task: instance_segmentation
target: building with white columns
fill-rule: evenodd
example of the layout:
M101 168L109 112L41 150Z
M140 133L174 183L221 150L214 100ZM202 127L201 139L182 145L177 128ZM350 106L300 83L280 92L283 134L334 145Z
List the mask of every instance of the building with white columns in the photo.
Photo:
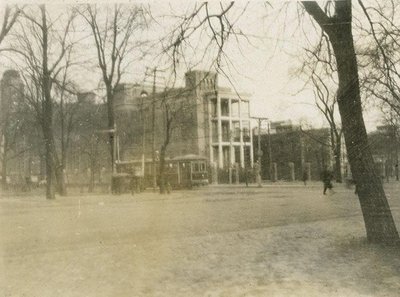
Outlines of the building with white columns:
M250 121L250 95L237 93L228 88L218 86L218 77L217 73L196 70L185 73L185 86L181 88L165 89L161 92L158 88L153 98L151 87L144 87L137 84L122 84L120 90L116 95L115 104L116 120L122 122L120 126L126 122L127 117L134 119L129 125L131 132L125 134L131 134L132 141L126 145L125 149L121 147L123 159L139 159L144 153L146 158L150 158L152 144L149 136L152 132L151 114L153 101L156 105L155 126L156 151L160 147L164 136L163 109L160 103L166 98L180 106L182 115L178 117L172 137L168 148L167 157L173 157L191 154L202 156L209 160L210 166L220 169L226 169L231 167L236 163L243 168L253 167L253 148ZM146 98L139 95L146 92Z

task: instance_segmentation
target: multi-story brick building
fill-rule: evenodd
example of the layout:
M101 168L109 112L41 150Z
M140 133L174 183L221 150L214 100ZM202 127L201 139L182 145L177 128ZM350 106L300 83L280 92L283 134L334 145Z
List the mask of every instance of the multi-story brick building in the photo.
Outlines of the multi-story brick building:
M379 175L388 179L391 177L399 178L399 169L398 165L399 161L399 143L397 133L397 127L392 125L384 125L382 126L377 126L376 131L371 132L368 136L371 150Z
M125 160L145 158L150 159L152 154L153 144L153 118L152 114L153 102L155 107L154 134L155 150L159 151L166 135L166 108L171 119L173 127L170 142L167 149L167 157L174 157L182 155L191 154L207 157L211 166L220 169L225 169L237 163L242 167L253 165L252 136L250 132L250 106L249 96L245 94L238 94L229 89L218 86L218 77L216 73L201 71L191 71L185 74L185 86L181 88L174 88L162 90L158 89L153 93L152 87L145 87L135 84L121 84L115 98L115 109L117 128L120 139L120 151L121 159Z
M3 74L0 84L0 141L1 179L6 188L6 180L16 183L20 183L24 182L26 177L30 176L32 171L36 171L39 163L34 157L33 150L38 146L32 146L36 140L34 131L34 118L27 108L24 96L24 85L19 73L15 70L6 70Z
M324 167L332 167L333 163L333 158L330 143L330 133L329 129L317 129L301 130L299 126L293 125L289 122L272 122L270 126L270 133L261 130L261 149L262 153L261 162L261 174L263 179L294 180L301 180L305 171L309 174L308 178L315 180L320 179L320 173ZM258 149L257 144L258 131L255 129L255 148Z

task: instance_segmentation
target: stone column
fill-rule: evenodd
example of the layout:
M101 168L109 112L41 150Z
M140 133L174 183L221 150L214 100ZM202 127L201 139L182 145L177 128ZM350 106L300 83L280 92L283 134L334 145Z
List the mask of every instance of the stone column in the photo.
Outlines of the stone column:
M290 177L290 181L294 181L295 179L294 163L293 162L289 162L288 165L290 170L290 174L289 179Z
M308 180L310 181L312 177L311 174L311 164L310 162L306 162L305 164L305 168L307 179Z
M218 169L216 162L211 162L211 174L212 184L217 184L218 182L218 171L217 167Z
M276 182L278 178L277 165L277 163L273 162L271 168L272 170L271 174L271 178L272 182Z
M261 173L260 171L261 169L259 161L256 161L254 167L256 176L256 180L258 187L262 187Z
M235 165L235 184L239 184L239 171L240 167L239 163L236 162Z
M223 158L222 139L222 130L221 111L221 99L219 95L217 97L217 122L218 142L218 168L222 169L224 164L223 163Z

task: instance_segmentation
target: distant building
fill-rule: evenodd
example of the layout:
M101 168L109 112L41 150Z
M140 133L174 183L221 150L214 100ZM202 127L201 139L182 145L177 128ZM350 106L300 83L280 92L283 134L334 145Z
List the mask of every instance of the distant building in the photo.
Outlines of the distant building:
M301 130L300 126L292 125L290 121L270 122L270 132L261 129L261 149L262 153L261 162L261 174L263 179L269 180L274 179L274 175L279 180L301 180L305 171L309 174L308 178L315 180L320 179L320 173L325 166L331 167L333 163L333 158L330 145L330 133L329 129L317 129ZM256 153L258 149L257 144L258 131L255 128L254 146Z
M397 127L390 125L377 126L376 130L368 134L368 137L371 150L378 172L381 177L391 178L389 177L398 177L399 173L398 162L399 164L399 141L397 135Z
M3 74L3 76L0 82L0 92L1 110L1 114L4 119L11 106L14 102L18 102L23 95L23 83L17 70L6 70Z
M77 103L87 103L94 104L96 103L97 95L93 92L81 92L77 94Z
M24 86L22 80L18 71L12 70L6 70L0 82L0 159L2 164L1 168L3 181L10 178L22 180L28 174L31 167L30 165L27 148L27 139L23 134L23 118L26 118L26 114L23 114Z
M191 154L207 157L211 165L219 169L225 169L236 163L243 168L247 166L252 167L253 163L252 135L250 129L250 102L248 94L238 94L229 89L218 86L218 77L216 73L203 71L191 71L185 74L185 86L181 88L163 89L156 89L154 97L152 87L146 87L136 84L124 84L120 86L115 98L115 114L120 142L121 157L125 160L138 159L145 155L146 160L152 157L152 104L155 103L155 150L159 151L165 136L165 101L169 106L169 111L177 113L173 123L174 129L167 152L167 156L172 158L180 155Z

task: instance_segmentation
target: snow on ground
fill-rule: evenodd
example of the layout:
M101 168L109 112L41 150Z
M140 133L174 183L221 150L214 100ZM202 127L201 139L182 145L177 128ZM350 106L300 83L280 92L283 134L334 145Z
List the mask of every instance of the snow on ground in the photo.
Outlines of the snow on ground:
M350 190L340 189L336 195L327 197L320 195L320 187L293 187L277 186L262 188L217 187L188 192L176 192L169 196L147 193L134 196L109 197L105 196L70 197L51 202L36 197L24 198L3 197L0 201L3 226L7 226L8 230L2 229L2 266L4 291L0 296L27 296L31 297L62 296L224 296L294 296L298 297L327 296L353 297L364 296L400 296L400 253L398 249L370 245L365 242L365 231L356 200ZM389 188L388 192L397 222L400 218L397 186ZM261 216L260 207L271 209L268 217ZM149 220L148 213L158 212L155 220Z

